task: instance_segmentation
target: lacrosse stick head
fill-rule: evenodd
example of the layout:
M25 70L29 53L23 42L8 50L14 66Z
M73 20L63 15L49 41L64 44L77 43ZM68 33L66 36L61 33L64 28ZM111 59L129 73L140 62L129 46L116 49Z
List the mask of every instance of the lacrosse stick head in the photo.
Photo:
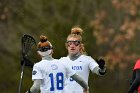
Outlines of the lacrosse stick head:
M21 40L22 44L22 54L23 58L27 56L29 51L30 51L33 46L36 46L36 42L34 38L31 36L26 34L22 36L22 42Z

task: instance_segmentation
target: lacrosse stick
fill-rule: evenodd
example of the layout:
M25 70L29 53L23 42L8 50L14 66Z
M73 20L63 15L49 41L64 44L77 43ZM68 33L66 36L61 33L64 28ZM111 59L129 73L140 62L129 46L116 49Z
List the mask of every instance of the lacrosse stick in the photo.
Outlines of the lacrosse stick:
M20 79L19 86L18 93L21 93L22 81L23 81L24 69L26 62L26 58L29 52L34 45L36 45L35 39L31 36L29 35L24 34L26 35L23 35L21 39L22 47L22 52L21 50L22 54L22 59L23 63L22 66Z

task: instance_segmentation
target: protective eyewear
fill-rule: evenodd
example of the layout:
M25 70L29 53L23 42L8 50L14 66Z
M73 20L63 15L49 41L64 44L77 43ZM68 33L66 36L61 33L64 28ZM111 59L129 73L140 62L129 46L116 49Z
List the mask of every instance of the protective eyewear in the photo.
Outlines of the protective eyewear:
M73 45L77 46L80 45L81 42L77 40L73 41L67 41L67 45L69 46L73 44Z
M38 51L45 52L43 51L47 51L53 48L49 46L50 47L46 46L45 46L43 47L38 48Z

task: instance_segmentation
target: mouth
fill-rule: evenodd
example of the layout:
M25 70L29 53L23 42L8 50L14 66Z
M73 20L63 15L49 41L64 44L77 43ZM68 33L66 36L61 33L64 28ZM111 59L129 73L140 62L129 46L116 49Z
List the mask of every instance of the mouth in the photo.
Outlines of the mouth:
M69 49L73 51L74 50L76 49L71 48L73 49Z

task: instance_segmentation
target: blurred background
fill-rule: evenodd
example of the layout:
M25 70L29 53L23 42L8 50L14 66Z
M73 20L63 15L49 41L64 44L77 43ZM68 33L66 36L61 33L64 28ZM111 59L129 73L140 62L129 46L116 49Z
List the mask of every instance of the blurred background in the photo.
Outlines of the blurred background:
M132 70L136 60L139 58L140 52L140 42L139 44L140 36L140 0L0 0L0 62L0 93L17 93L19 84L21 69L20 61L21 59L21 38L23 34L28 34L34 37L38 43L39 39L39 35L44 35L48 36L49 40L54 46L54 58L59 58L67 55L67 51L65 47L65 42L67 37L70 33L71 28L75 25L80 25L84 31L83 38L83 42L85 46L87 53L94 58L104 57L106 59L107 69L107 73L103 78L93 74L90 74L89 83L90 89L90 93L124 93L128 90L129 86L130 79L132 75ZM22 93L23 93L31 87L32 83L31 77L32 69L25 67L25 70L22 89ZM32 62L37 63L40 59L36 54L36 52L34 52L31 58Z

